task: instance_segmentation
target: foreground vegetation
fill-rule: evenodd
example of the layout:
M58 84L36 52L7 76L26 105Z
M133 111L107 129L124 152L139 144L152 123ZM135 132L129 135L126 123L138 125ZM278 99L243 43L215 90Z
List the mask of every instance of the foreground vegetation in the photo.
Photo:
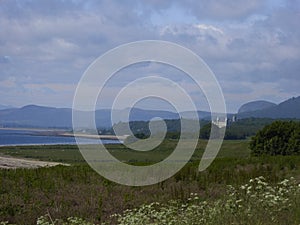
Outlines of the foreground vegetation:
M201 224L275 224L283 222L283 218L286 224L298 224L299 220L300 188L300 184L296 183L294 178L286 179L274 185L269 185L263 176L248 180L249 182L240 186L236 187L229 185L227 187L227 195L217 200L211 201L206 201L200 198L197 193L191 193L190 197L185 202L181 201L171 201L163 204L156 202L136 208L132 210L127 210L122 214L115 214L114 217L117 217L119 224L169 224L167 225Z
M116 184L101 177L84 162L76 146L40 146L6 147L0 149L0 154L8 154L19 157L26 157L71 163L71 167L59 166L51 168L4 170L0 170L0 221L6 221L16 224L44 224L53 224L57 219L56 224L85 224L89 223L100 224L105 222L109 224L135 224L127 221L128 218L136 218L136 224L145 224L138 219L142 216L155 223L153 216L170 216L179 222L189 218L196 221L195 224L200 224L202 220L207 222L201 224L216 224L218 219L223 224L300 224L299 199L299 194L294 198L294 189L289 189L290 184L283 193L288 192L292 195L283 196L289 207L283 207L278 214L278 205L270 206L265 205L274 198L278 199L277 192L281 186L277 183L289 179L288 183L300 183L300 163L299 156L278 156L250 157L249 141L225 141L217 158L209 168L200 174L197 170L200 158L203 152L206 142L201 141L191 161L179 172L171 178L159 184L143 187L129 187ZM118 158L136 163L142 163L152 153L154 157L151 163L159 160L167 155L176 144L176 141L166 141L157 151L134 154L122 145L112 145L107 148ZM242 188L252 185L253 191L257 185L248 181L261 176L265 177L259 179L267 184L255 194L257 199L262 198L263 195L273 197L265 200L263 204L256 204ZM148 209L153 211L153 215L148 213ZM276 214L273 219L270 214ZM292 176L296 180L289 180ZM250 212L247 206L251 207ZM254 215L252 220L250 215Z
M300 121L276 121L271 124L266 126L255 135L252 139L250 146L253 155L259 156L260 155L300 155Z
M261 176L250 180L246 184L236 187L229 185L227 187L227 195L217 200L211 201L205 201L196 193L191 193L190 197L185 201L179 200L172 200L165 203L153 202L149 204L145 204L137 208L125 210L122 214L114 214L110 216L117 219L118 224L125 225L129 224L133 225L142 224L162 225L167 224L169 225L200 224L277 224L285 219L285 224L295 224L299 221L300 185L296 183L295 178L285 179L272 186L266 182L264 177ZM57 219L53 220L49 214L37 219L37 224L42 225L56 224L71 225L93 225L93 224L81 218L75 217L69 217L65 221ZM108 224L108 222L104 222L103 225ZM269 210L261 210L266 208Z

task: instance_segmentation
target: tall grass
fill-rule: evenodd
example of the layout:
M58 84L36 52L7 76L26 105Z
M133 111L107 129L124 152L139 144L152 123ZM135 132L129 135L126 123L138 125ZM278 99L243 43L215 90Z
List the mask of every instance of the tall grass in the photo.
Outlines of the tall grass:
M249 151L245 148L246 142L225 142L226 149L221 150L222 157L216 159L208 169L202 172L197 172L199 160L197 153L192 160L180 171L169 179L161 183L144 187L131 187L119 185L105 179L95 172L81 160L78 150L73 147L65 146L33 148L28 147L12 148L10 153L17 156L30 157L52 160L61 158L62 162L72 162L71 167L59 166L48 168L30 169L0 170L0 221L6 221L17 224L35 224L38 218L46 214L45 219L58 219L67 223L68 219L73 217L84 218L85 221L97 224L107 221L112 224L117 223L118 217L111 218L112 214L126 215L122 213L127 209L131 210L135 208L139 209L143 205L149 205L154 202L167 206L174 200L183 204L187 203L191 193L196 193L201 202L206 201L211 207L228 195L228 184L237 189L248 182L252 178L263 176L272 188L286 178L295 177L296 182L300 182L300 156L249 157L244 151ZM292 208L287 211L283 210L280 218L287 217L291 220L297 218L294 213L299 212L299 197ZM122 151L125 149L121 146L110 146L111 149ZM235 222L246 218L241 213L240 217L234 217ZM201 143L199 149L199 156L205 145ZM10 149L1 149L2 153ZM229 217L221 217L229 221ZM173 143L167 143L170 147Z
M116 217L118 224L122 225L129 224L134 225L141 224L164 225L182 225L187 224L191 225L196 224L276 224L299 224L300 220L299 208L300 200L300 184L297 184L294 178L286 179L276 184L271 185L267 183L264 177L261 176L256 178L251 179L245 184L235 187L231 185L227 187L227 194L218 200L210 201L206 201L200 198L197 193L191 193L191 196L185 201L171 201L162 204L157 202L146 204L134 209L126 210L121 214L115 214L111 217Z

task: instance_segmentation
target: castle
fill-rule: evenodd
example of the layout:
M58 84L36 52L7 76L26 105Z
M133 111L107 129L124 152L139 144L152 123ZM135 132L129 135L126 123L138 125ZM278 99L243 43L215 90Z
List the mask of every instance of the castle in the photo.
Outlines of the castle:
M218 117L214 120L212 120L212 124L213 124L219 127L220 128L226 127L228 124L236 121L236 117L237 116L233 115L232 119L228 119L227 117L220 118Z

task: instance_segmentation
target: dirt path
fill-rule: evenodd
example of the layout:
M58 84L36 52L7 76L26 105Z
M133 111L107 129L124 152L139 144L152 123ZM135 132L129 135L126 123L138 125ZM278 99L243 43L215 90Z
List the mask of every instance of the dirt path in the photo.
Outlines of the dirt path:
M60 165L70 166L67 164L52 162L39 161L31 159L25 159L15 158L7 156L0 156L0 168L10 169L23 168L33 168L46 167L50 167Z

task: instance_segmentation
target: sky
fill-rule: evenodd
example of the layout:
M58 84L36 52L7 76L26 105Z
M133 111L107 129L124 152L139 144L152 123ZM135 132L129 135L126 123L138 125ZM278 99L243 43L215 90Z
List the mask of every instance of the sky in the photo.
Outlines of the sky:
M151 0L144 1L132 0L117 1L113 0L0 0L0 104L18 107L31 104L59 107L71 107L76 88L84 72L93 61L109 50L125 43L144 40L160 40L173 42L189 49L201 57L214 73L223 91L228 112L236 112L243 103L256 100L265 100L278 103L291 97L300 95L300 31L299 27L300 15L300 0L254 0L250 1L238 0L221 0L217 1L201 0L171 0L167 1ZM110 107L117 92L129 82L141 76L163 76L172 80L187 90L199 110L207 110L208 106L203 93L180 70L156 63L145 63L140 65L133 65L117 73L105 90L104 97L99 102L99 107ZM154 89L158 94L162 91L171 90L169 86L150 82L145 84ZM164 108L162 101L142 102L139 107ZM132 95L136 95L137 91L132 91ZM185 110L183 101L181 110Z

